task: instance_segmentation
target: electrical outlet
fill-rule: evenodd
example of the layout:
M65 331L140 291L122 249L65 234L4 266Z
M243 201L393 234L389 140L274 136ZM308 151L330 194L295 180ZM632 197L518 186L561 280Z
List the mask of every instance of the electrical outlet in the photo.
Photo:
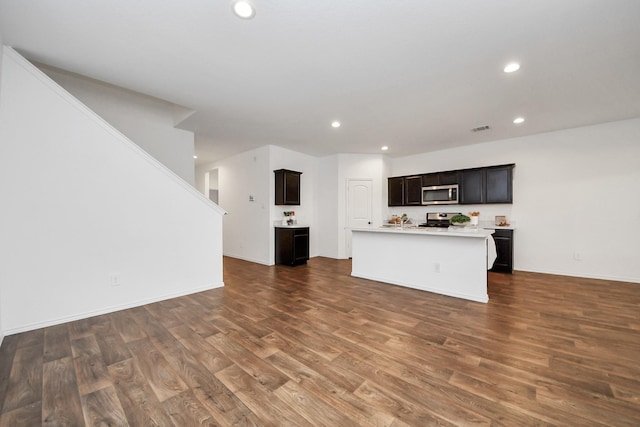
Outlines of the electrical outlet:
M573 259L576 261L581 261L582 259L581 253L576 251L574 251L573 255Z
M120 276L119 274L111 274L110 277L110 283L112 287L115 287L120 286L121 283Z
M437 262L433 264L433 271L436 273L440 273L440 263Z

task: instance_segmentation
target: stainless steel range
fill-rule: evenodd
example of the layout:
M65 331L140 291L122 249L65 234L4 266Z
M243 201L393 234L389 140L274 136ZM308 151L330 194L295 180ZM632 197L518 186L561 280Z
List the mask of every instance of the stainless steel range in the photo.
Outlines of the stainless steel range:
M419 224L419 227L450 227L450 219L456 215L458 215L461 213L426 213L426 223Z

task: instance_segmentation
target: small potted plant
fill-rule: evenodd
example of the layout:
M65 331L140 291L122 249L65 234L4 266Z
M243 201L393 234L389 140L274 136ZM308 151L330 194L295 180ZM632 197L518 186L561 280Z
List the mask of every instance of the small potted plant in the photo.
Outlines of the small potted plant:
M470 222L470 217L467 216L463 214L457 214L450 219L450 223L454 226L463 226Z

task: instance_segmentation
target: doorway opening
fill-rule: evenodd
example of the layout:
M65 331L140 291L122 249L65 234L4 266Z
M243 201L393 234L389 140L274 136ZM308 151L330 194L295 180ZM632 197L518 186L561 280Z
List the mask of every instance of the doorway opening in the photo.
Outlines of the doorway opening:
M215 203L219 205L219 183L218 168L207 171L205 175L205 193L208 198Z

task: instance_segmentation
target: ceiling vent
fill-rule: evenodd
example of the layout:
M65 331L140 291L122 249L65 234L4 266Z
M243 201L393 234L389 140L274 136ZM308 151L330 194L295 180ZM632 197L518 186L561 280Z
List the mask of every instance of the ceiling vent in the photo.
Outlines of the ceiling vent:
M471 129L472 132L478 132L485 131L490 129L490 127L489 125L485 125L483 126L482 126Z

